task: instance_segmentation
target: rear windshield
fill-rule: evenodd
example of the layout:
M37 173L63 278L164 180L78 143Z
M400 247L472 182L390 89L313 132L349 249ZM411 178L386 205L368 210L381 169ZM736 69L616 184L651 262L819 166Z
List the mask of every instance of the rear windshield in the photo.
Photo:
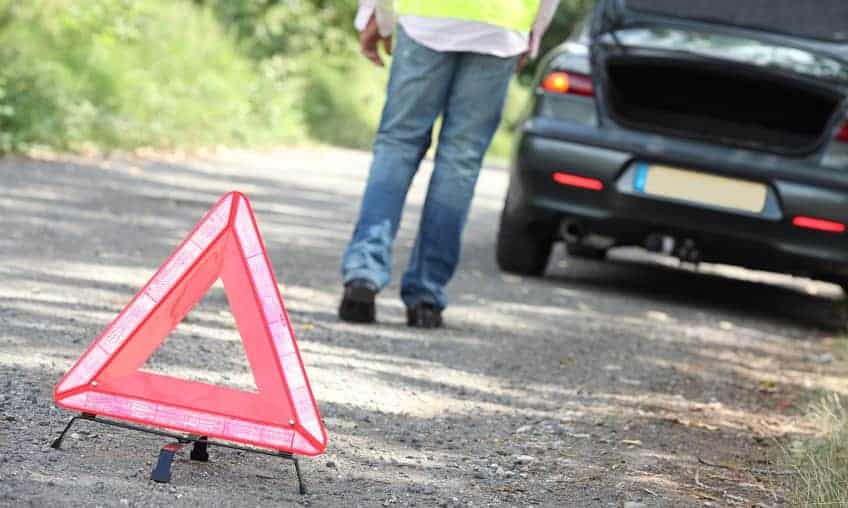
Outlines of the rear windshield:
M818 0L811 2L798 0L626 0L626 5L631 9L642 12L762 30L809 38L838 42L848 42L848 0Z

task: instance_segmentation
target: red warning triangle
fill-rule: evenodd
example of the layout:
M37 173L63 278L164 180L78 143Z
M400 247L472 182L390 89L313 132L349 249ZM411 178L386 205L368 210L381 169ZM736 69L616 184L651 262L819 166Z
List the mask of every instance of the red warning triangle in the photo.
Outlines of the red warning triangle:
M327 435L305 372L295 338L249 203L243 194L232 192L225 195L205 216L144 287L91 345L54 388L54 399L59 406L77 411L309 456L319 455L326 448ZM257 392L249 392L140 371L147 360L220 276L254 376Z

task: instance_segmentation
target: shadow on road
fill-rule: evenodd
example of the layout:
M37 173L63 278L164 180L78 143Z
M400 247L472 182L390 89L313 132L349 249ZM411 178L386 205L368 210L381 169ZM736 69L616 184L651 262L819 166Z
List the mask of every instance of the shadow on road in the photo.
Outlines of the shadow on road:
M449 328L427 334L406 328L395 283L380 297L380 325L358 326L337 322L338 261L357 212L369 156L355 152L294 150L264 154L232 152L196 158L0 160L0 222L4 234L0 238L0 381L11 387L2 411L23 415L0 425L0 442L25 442L0 469L13 483L20 501L38 501L43 482L71 471L79 480L53 486L68 497L107 478L115 492L145 479L132 471L156 447L149 438L124 438L107 431L73 446L88 457L84 462L68 452L56 460L39 450L67 416L51 407L51 385L142 285L210 205L224 192L237 188L250 196L296 330L311 380L332 437L327 456L306 465L318 485L312 500L320 506L356 492L365 499L399 503L411 497L427 506L457 497L461 503L605 506L630 500L684 506L710 499L773 502L783 486L745 471L745 467L771 461L780 453L774 443L807 431L798 415L808 400L823 389L848 393L826 343L845 320L836 289L785 278L769 284L748 273L748 279L686 271L618 256L610 263L574 261L557 254L545 279L529 279L500 274L493 262L493 241L507 177L503 171L484 172L467 232L463 264L451 289L454 305L445 313ZM241 343L218 333L225 325L226 299L211 298L189 316L172 353L158 359L157 369L199 373L221 383L248 372L236 360ZM183 505L229 497L226 484L252 482L271 464L224 454L221 469L182 469ZM417 181L397 243L396 274L407 258L426 182ZM702 471L698 458L744 466L734 470ZM151 504L173 502L167 491L150 490ZM42 472L33 480L7 475L11 469ZM269 481L275 491L285 491L289 478ZM208 353L198 354L192 344L205 344Z
M781 275L752 272L737 268L707 265L706 271L698 271L692 266L674 267L676 260L628 250L612 254L611 261L597 262L584 260L562 259L551 270L548 279L552 284L588 288L595 292L623 294L650 298L658 302L685 304L704 311L717 310L743 316L755 316L789 324L798 324L833 331L842 331L846 325L846 306L843 298L836 286Z

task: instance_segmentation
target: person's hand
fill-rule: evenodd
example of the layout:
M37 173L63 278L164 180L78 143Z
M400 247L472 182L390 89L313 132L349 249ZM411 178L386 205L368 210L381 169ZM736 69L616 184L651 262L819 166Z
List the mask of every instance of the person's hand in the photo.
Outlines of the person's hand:
M526 67L529 61L532 48L534 35L532 31L528 34L529 46L527 51L520 55L517 63L516 72L520 74Z
M363 55L377 65L383 68L384 64L378 50L378 43L382 40L383 47L387 55L391 55L392 51L392 36L382 37L379 32L376 16L372 16L365 28L360 35L360 41L361 51Z
M527 65L529 61L529 51L520 55L516 67L516 72L519 74L524 70Z

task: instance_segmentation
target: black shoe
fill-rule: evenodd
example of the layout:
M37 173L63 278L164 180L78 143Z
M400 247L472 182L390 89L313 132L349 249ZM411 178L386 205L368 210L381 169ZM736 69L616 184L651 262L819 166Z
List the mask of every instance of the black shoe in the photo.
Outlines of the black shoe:
M374 323L376 320L376 314L375 297L378 291L377 286L368 280L362 279L354 279L346 284L345 287L342 300L338 311L339 319L345 321L359 323Z
M438 328L442 327L443 323L441 314L441 310L429 303L422 302L407 308L407 325L411 327L428 328Z

